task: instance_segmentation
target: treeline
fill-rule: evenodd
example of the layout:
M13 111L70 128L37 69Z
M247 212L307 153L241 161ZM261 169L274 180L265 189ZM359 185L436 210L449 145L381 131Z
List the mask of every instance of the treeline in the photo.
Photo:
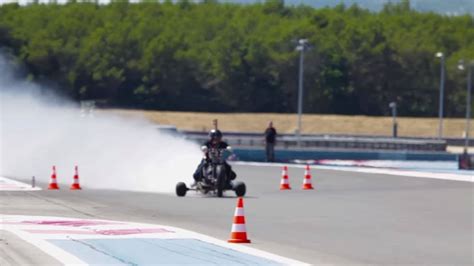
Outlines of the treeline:
M299 54L295 49L297 38L308 38L312 47L305 54L305 89L304 112L378 115L389 114L389 101L398 101L400 115L436 116L438 108L440 61L434 54L441 51L447 55L446 114L450 116L462 116L465 111L465 74L456 69L459 58L474 59L474 18L468 15L455 17L413 11L408 0L398 4L387 4L381 12L374 13L354 5L320 9L304 6L288 7L280 0L250 5L224 4L209 0L199 4L183 0L177 2L167 1L163 3L144 2L137 4L117 1L105 6L96 3L34 4L23 6L8 4L0 6L0 45L25 65L32 81L53 81L68 94L78 100L99 99L117 107L175 110L247 112L292 112L296 111Z

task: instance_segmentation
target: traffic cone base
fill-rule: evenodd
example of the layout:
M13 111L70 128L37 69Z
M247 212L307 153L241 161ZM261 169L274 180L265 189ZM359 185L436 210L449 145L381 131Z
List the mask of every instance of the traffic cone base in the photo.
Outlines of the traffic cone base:
M302 188L304 190L310 190L314 189L312 186L312 184L304 184Z
M228 243L250 243L252 242L248 239L247 238L246 233L244 233L241 235L240 235L241 233L233 233L237 235L231 236L236 238L230 239L229 238Z
M60 187L56 184L58 183L50 183L48 187L49 190L58 190L59 188Z
M72 184L70 188L70 190L81 190L82 189L79 184Z

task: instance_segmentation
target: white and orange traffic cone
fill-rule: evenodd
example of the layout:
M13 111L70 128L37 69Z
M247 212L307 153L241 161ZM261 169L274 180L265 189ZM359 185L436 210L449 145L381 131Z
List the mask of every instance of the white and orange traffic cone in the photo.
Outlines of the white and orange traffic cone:
M304 177L302 189L305 190L310 190L314 189L312 185L311 180L310 166L308 165L306 165Z
M75 166L75 174L73 178L73 184L71 185L70 190L81 190L81 188L79 182L78 166Z
M282 178L280 184L280 190L290 190L291 188L289 184L288 169L288 167L284 165L282 173Z
M231 231L231 238L227 241L230 243L249 243L251 242L247 237L245 222L245 218L243 204L243 199L244 198L240 197L238 199L237 206L235 210L233 223Z
M56 168L55 166L52 166L52 172L50 182L48 188L48 189L53 190L58 190L59 188L57 181Z

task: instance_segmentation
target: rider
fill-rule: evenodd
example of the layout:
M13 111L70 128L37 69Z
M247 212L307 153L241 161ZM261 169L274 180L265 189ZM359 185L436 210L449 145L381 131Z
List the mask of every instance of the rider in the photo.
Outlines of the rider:
M222 141L222 132L217 129L212 129L209 133L209 140L205 142L202 148L205 154L205 156L197 168L193 176L194 180L195 180L195 184L203 178L203 168L209 161L208 151L210 148L225 149L230 149L230 146L226 142ZM236 179L236 173L232 170L230 165L226 162L224 162L228 178L229 183L227 185L230 189L232 186L230 181Z

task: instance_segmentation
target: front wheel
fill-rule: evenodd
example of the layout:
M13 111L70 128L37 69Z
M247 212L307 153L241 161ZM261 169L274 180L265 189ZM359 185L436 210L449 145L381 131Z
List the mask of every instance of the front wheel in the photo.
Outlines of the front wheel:
M241 182L236 182L233 188L237 196L240 197L244 196L246 192L246 187L245 183Z
M188 189L186 186L186 184L182 182L178 182L180 183L177 183L176 188L176 193L178 197L183 197L185 196Z
M216 167L217 180L216 185L217 195L218 197L222 197L226 181L226 174L224 166L220 166Z

